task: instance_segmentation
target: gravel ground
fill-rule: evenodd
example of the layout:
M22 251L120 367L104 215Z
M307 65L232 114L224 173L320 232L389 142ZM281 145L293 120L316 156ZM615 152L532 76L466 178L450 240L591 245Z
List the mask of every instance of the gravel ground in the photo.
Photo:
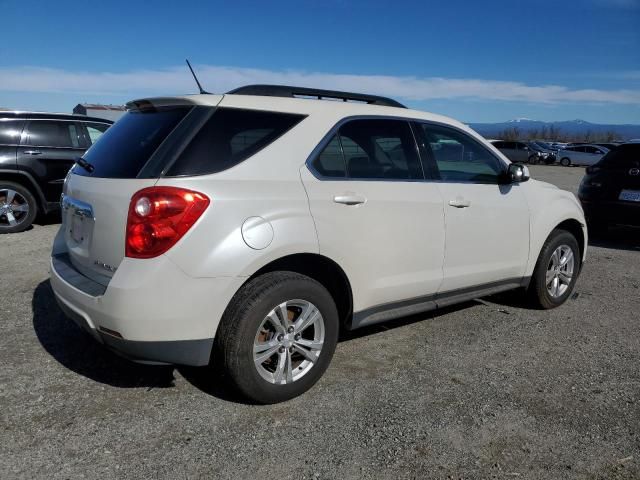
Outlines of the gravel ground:
M640 235L634 230L615 230L606 238L594 240L574 297L564 306L550 312L523 309L511 296L495 297L353 333L341 341L326 376L309 393L284 404L263 407L242 404L198 369L141 366L129 363L102 349L59 312L47 280L49 248L58 225L51 219L24 233L0 237L0 317L4 331L0 341L0 478L261 478L322 479L345 478L512 478L640 478ZM532 175L575 191L583 169L533 166Z

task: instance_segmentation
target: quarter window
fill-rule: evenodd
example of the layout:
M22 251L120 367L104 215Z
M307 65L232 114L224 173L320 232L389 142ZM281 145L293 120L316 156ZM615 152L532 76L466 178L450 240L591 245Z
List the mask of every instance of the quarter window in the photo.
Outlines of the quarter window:
M504 169L503 164L487 149L478 142L462 132L449 128L436 125L420 124L425 137L424 147L428 157L432 158L438 171L441 180L447 182L488 183L493 184L498 183Z
M103 133L108 129L110 125L106 124L96 123L85 123L90 140L90 144L94 144Z
M226 108L218 108L208 121L196 135L167 173L167 176L196 175L217 173L237 165L269 145L301 121L305 116L293 114L253 110Z
M313 162L313 166L320 175L327 177L346 177L346 171L345 162L340 143L340 139L335 135Z

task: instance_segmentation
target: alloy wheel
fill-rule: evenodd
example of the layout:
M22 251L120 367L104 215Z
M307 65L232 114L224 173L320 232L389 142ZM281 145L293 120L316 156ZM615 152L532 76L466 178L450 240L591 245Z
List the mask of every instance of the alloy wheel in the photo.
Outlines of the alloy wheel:
M554 251L550 258L546 273L546 285L548 293L554 298L560 298L569 289L574 273L575 260L573 250L567 245L560 245Z
M298 380L308 373L317 361L321 353L325 337L325 329L324 320L318 308L309 301L298 299L294 299L283 302L272 309L265 317L259 327L254 340L253 351L254 364L261 377L270 383L280 385L289 384Z
M14 227L18 225L28 218L29 212L29 204L24 196L12 189L8 188L0 189L0 226L10 227Z

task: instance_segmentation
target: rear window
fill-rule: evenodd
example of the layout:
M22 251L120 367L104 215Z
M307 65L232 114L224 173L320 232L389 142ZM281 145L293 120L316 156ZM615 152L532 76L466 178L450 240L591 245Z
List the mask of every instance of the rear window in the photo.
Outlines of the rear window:
M597 164L599 166L605 168L640 168L640 144L623 144L608 152Z
M94 171L91 173L76 164L72 173L79 175L106 178L135 178L159 146L189 111L192 107L186 106L153 109L147 109L140 111L129 111L104 133L98 142L93 145L83 156L86 161L94 166Z
M304 115L242 109L226 108L218 108L212 116L196 135L177 160L166 173L167 176L177 176L211 174L219 172L235 166L258 152L270 144L289 130L303 119Z

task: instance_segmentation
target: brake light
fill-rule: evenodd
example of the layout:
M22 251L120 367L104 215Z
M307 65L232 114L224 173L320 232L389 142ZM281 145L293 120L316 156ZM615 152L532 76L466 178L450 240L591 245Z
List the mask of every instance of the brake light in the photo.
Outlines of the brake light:
M151 258L163 254L176 244L195 223L209 205L210 201L206 195L193 191L175 187L149 187L136 192L131 200L128 213L126 232L126 244L125 253L128 258Z

